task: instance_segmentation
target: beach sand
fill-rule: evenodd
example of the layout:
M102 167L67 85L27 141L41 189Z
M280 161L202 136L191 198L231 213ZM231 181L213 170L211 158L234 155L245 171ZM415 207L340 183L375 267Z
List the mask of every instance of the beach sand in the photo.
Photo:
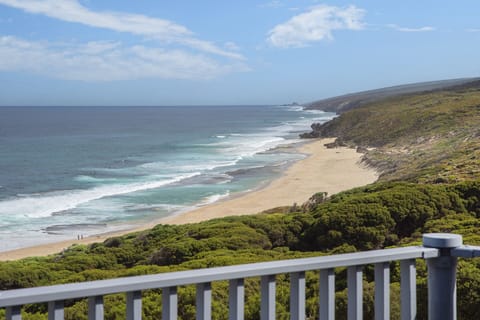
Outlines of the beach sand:
M6 252L0 252L0 261L13 260L34 256L44 256L60 252L64 249L74 244L86 244L103 241L107 238L133 232L149 229L158 224L180 224L193 223L220 217L258 213L273 208L283 206L290 206L295 203L299 205L305 202L314 194L318 192L326 192L330 195L346 190L375 182L379 176L374 169L366 167L360 163L361 154L352 149L343 147L328 149L323 145L335 139L321 139L303 144L298 147L298 152L308 155L305 159L298 161L288 168L283 175L261 189L235 196L191 211L162 218L134 229L87 237L81 240L66 241L24 248Z

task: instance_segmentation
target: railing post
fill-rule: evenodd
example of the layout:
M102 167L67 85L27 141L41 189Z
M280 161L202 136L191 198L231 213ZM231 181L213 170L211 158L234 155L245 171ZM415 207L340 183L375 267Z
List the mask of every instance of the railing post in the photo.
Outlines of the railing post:
M290 310L291 320L305 320L305 272L295 272L290 274Z
M48 303L48 320L63 320L64 318L64 301L52 301Z
M423 245L426 247L438 248L440 251L440 256L436 258L427 259L428 273L428 314L429 320L448 319L457 320L456 309L456 274L457 258L451 255L451 250L462 245L462 236L454 234L434 233L423 235Z
M206 283L201 283L197 284L196 289L196 320L211 320L211 311L212 293L211 282Z
M93 296L88 298L88 319L91 320L103 320L104 318L104 305L103 296Z
M22 319L21 314L21 306L15 306L11 307L7 307L6 310L6 320L20 320Z
M129 320L141 320L142 318L142 295L141 291L134 291L132 292L127 292L126 299L126 319Z
M390 264L387 262L380 263L375 263L375 293L374 308L375 320L379 320L390 319Z
M162 289L162 319L165 320L177 320L178 312L178 302L177 287L173 286L174 287L167 287Z
M276 288L275 275L266 275L261 277L261 301L260 320L275 320L276 300Z
M401 320L415 320L417 317L417 309L416 286L416 272L415 259L408 259L400 261L400 292Z
M244 279L233 279L229 281L229 320L244 320L244 304L245 296Z
M329 269L322 269L319 276L320 280L319 296L319 320L335 320L335 273L333 268Z
M347 268L347 299L348 303L347 320L363 320L363 277L362 266L352 266Z

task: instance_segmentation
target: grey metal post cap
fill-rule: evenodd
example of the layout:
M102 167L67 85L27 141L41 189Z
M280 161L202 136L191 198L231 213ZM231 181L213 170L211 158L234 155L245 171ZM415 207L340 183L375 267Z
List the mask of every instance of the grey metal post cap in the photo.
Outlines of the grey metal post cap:
M461 246L463 242L462 236L457 234L441 233L429 233L423 235L423 244L425 247L442 248L453 248Z

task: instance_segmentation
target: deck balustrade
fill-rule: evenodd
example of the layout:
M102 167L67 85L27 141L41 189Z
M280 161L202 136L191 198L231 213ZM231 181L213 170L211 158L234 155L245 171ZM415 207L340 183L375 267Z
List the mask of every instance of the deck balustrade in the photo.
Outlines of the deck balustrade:
M375 287L375 319L390 319L390 263L398 260L400 264L400 273L401 319L416 319L416 275L415 260L426 259L428 268L428 305L429 319L456 319L456 270L457 258L471 258L480 256L480 247L462 245L462 237L454 234L424 234L423 245L300 259L296 259L176 272L70 284L4 291L0 291L0 307L6 308L6 320L20 320L22 305L34 303L48 303L48 319L56 320L64 318L64 301L70 299L88 298L88 318L92 320L104 319L103 295L122 293L126 293L126 320L141 320L142 312L142 291L150 289L162 289L162 319L176 319L178 308L177 286L196 285L196 319L201 320L211 319L212 289L212 281L229 281L229 319L244 319L244 304L245 298L244 279L254 277L260 277L261 303L260 319L265 320L276 319L275 306L276 274L290 274L290 314L292 320L305 319L305 271L319 271L319 319L324 320L335 320L335 268L347 267L348 303L348 320L362 320L363 312L363 268L367 265L374 265Z

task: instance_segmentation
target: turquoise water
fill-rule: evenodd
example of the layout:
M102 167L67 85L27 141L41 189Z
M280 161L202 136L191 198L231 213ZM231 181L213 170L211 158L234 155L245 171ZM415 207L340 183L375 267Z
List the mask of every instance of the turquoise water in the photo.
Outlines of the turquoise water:
M287 147L297 141L298 133L308 131L311 123L331 119L334 114L317 111L305 111L298 107L276 106L204 106L200 107L96 107L0 108L0 251L43 243L75 238L81 234L85 236L119 229L214 202L240 192L253 189L279 175L286 165L303 157Z

